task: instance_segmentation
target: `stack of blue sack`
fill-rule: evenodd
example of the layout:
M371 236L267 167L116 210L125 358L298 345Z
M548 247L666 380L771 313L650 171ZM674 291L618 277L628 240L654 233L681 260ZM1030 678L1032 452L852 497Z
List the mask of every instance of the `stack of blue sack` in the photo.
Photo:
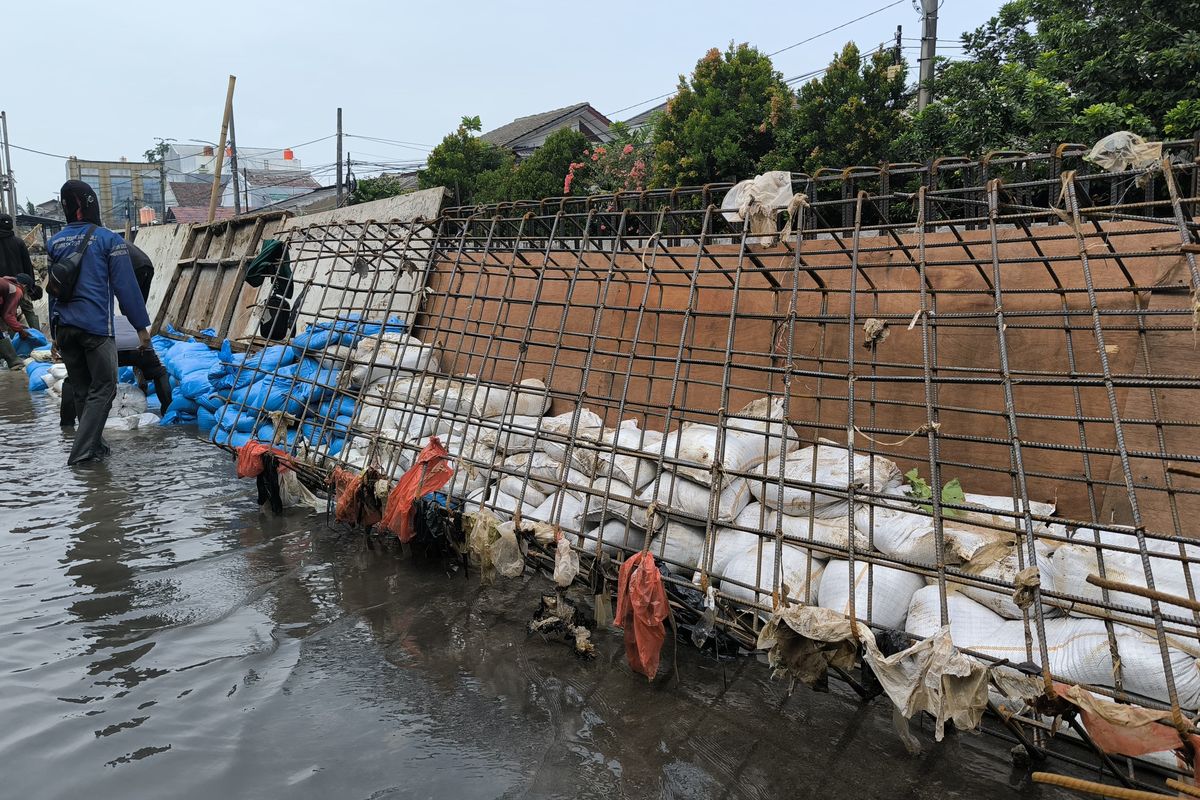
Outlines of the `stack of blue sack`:
M383 333L407 333L407 325L397 317L389 317L386 323L370 320L362 320L362 315L356 312L339 315L335 320L318 322L308 326L306 330L292 339L290 344L300 351L322 351L328 348L338 346L354 347L365 338Z
M46 350L50 349L50 343L42 332L34 328L27 328L30 338L24 338L15 333L10 334L11 342L18 356L22 358L28 358L34 350Z

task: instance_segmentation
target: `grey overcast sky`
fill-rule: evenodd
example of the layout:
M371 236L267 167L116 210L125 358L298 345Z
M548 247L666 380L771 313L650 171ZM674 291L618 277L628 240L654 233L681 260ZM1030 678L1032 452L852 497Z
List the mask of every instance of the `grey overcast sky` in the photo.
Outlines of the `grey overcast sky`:
M343 107L345 133L427 145L436 144L465 115L480 115L485 131L521 116L587 100L606 114L671 91L709 47L745 41L771 53L887 5L893 0L756 3L709 0L608 0L602 3L464 0L420 3L317 0L116 4L93 0L59 0L50 4L10 2L4 10L6 81L0 96L13 144L64 157L138 160L156 137L217 140L228 74L236 74L235 117L239 147L287 147L334 134L336 107ZM920 20L911 0L902 0L874 15L773 57L776 68L789 78L822 68L845 42L854 39L865 51L893 38L896 25L903 25L905 55L915 76ZM63 159L15 149L12 153L20 203L54 197L66 174ZM937 33L951 57L961 33L986 21L1001 0L943 0ZM345 146L355 160L385 163L420 161L427 151L351 137ZM333 182L334 142L329 139L297 148L296 155L325 184ZM641 105L615 115L625 119L649 106Z

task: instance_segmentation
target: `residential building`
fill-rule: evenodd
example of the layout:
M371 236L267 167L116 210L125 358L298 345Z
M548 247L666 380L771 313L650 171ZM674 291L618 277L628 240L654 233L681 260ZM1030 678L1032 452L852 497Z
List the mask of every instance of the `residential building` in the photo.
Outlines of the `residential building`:
M609 132L610 120L586 102L549 111L522 117L483 134L480 138L494 145L513 151L519 159L527 156L543 144L549 135L566 127L581 132L592 142L605 142L611 139Z
M165 213L163 192L164 176L158 164L149 162L130 162L125 157L117 161L82 160L73 156L66 161L66 174L68 179L81 180L93 188L100 201L101 217L106 226L115 228L123 226L127 219L132 225L137 225L138 209L143 206L151 207L159 214Z
M296 196L307 194L321 187L307 171L300 170L288 171L277 169L245 169L241 173L245 181L246 205L247 209L258 209L264 206L276 204Z
M218 207L232 207L239 202L245 212L299 195L320 187L290 149L239 147L237 151L238 183L239 198L234 199L233 150L227 146L221 168L221 187ZM173 209L207 207L217 163L216 148L213 144L175 144L170 145L164 160L168 179L167 206ZM200 203L201 190L205 196Z
M35 216L58 220L64 220L65 218L62 209L61 202L57 199L52 199L36 205L35 206Z
M664 102L645 110L630 118L624 121L624 124L632 131L640 130L649 126L654 116L666 112L667 102Z

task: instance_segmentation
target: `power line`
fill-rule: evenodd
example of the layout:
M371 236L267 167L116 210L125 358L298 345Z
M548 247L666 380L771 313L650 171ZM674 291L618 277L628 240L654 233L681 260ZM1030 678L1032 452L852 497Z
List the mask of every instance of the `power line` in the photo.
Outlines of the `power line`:
M766 55L771 57L813 41L817 39L901 4L905 0L894 0L894 1L854 19L848 21L775 51ZM611 118L623 112L672 96L676 92L672 91L616 110L605 115ZM800 80L803 76L790 80Z

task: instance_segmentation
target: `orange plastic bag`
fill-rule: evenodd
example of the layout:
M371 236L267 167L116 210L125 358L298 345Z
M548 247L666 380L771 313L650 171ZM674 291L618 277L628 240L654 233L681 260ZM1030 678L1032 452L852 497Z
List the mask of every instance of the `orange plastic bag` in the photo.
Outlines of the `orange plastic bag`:
M620 568L618 579L617 607L614 623L625 630L624 638L627 660L633 670L653 679L658 669L662 647L665 639L664 620L669 616L669 607L661 576L652 556L649 552L639 552L627 559Z
M336 497L335 516L337 520L347 524L369 527L379 522L381 518L381 513L371 494L376 480L381 476L376 470L370 468L359 474L339 467L335 467L330 479Z
M448 452L437 437L432 437L424 449L419 453L415 463L400 479L390 493L383 513L382 526L397 535L402 544L410 541L414 534L412 527L412 506L418 498L442 488L451 478L453 470L448 463Z
M263 471L263 464L261 456L270 453L274 455L282 465L290 465L291 461L287 455L281 451L256 441L251 441L237 449L236 471L239 478L257 477Z

